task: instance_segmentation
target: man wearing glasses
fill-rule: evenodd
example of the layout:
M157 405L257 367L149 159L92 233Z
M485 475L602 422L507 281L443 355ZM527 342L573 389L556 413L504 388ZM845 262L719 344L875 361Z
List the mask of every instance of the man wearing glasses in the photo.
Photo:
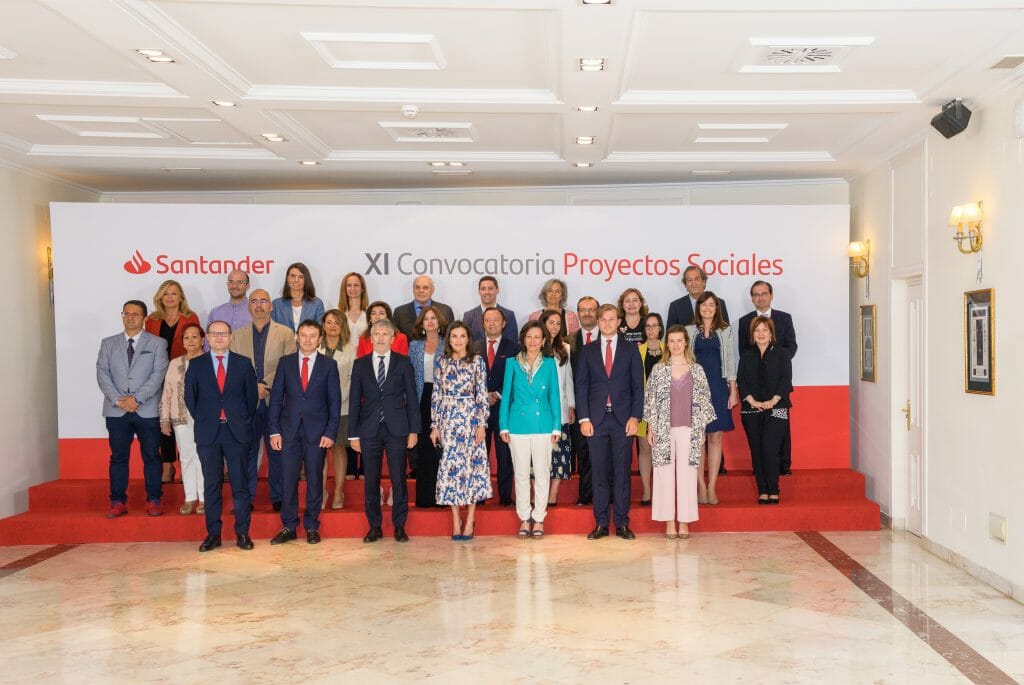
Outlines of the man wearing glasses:
M97 382L104 396L103 409L111 450L109 471L110 489L110 505L105 517L116 518L127 514L127 490L129 474L129 457L132 440L137 437L142 455L147 504L146 511L151 516L162 515L161 461L158 451L160 437L159 418L159 402L168 360L166 340L143 331L144 320L148 312L146 304L138 300L128 300L122 307L123 332L102 340L97 362Z
M248 300L247 293L250 283L248 274L240 270L235 270L230 272L227 278L227 288L229 296L229 301L217 306L210 313L208 321L223 320L231 326L232 330L237 332L251 323L251 317L248 307Z
M254 506L258 472L260 464L261 448L265 444L268 463L268 478L271 504L274 511L280 511L283 494L283 476L281 452L272 448L269 439L269 398L280 358L284 355L293 353L296 349L295 335L290 328L271 320L272 301L268 292L261 289L253 290L248 302L248 311L251 321L235 331L230 344L230 351L250 359L256 374L259 399L253 421L252 439L245 464L248 475L250 509Z
M184 380L184 401L194 421L194 435L204 476L205 521L208 534L198 549L202 553L221 546L223 472L226 464L229 473L232 491L236 545L243 550L254 549L250 534L250 506L246 496L250 490L245 464L252 439L252 426L257 400L256 377L250 360L242 355L230 353L231 329L227 322L216 320L208 324L207 330L210 352L195 358L189 363Z

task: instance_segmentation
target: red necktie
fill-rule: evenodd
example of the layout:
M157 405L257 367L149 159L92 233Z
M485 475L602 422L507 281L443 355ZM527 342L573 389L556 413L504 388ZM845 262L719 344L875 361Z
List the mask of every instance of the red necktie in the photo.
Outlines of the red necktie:
M585 344L590 344L592 341L592 332L588 331L587 333L586 331L586 337Z
M217 355L218 365L216 374L218 386L221 393L223 395L226 378L226 372L223 363L223 355ZM223 420L227 417L222 407L220 419Z
M610 378L612 367L612 356L611 339L606 339L605 361L605 367L606 375ZM609 393L607 400L607 405L611 406L611 398Z
M489 370L493 365L495 357L495 347L494 349L495 341L490 339L488 342L487 365Z
M301 383L303 391L305 392L308 386L309 376L309 357L302 357L301 378Z

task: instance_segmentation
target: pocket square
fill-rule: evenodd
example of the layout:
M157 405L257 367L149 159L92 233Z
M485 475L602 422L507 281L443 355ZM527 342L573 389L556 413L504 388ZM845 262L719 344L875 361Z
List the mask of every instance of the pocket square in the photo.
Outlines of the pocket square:
M142 350L137 353L139 354L150 354L153 352L150 350Z

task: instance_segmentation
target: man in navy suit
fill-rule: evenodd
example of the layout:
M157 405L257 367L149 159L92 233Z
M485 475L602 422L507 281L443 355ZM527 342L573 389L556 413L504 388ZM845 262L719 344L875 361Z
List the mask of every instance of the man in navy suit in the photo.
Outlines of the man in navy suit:
M753 283L750 290L751 297L755 310L743 316L739 321L737 333L740 355L754 346L750 338L750 326L756 315L771 318L775 328L777 346L785 349L792 361L797 351L797 344L794 325L790 314L773 308L773 288L771 284L761 279ZM780 454L780 475L787 476L791 475L791 421L787 421ZM790 408L790 418L792 418L792 408Z
M370 528L363 540L364 544L374 542L383 537L380 492L382 453L386 451L393 495L392 516L395 540L402 543L410 540L405 530L408 508L405 472L406 450L415 447L421 427L420 414L413 367L407 356L391 351L395 331L392 323L386 319L375 322L371 327L372 353L354 361L350 389L349 439L352 448L362 454L365 474L365 511Z
M195 422L194 434L204 479L205 517L207 536L198 549L202 553L221 546L223 472L226 464L231 485L235 523L236 545L245 551L254 547L250 535L250 508L248 474L249 444L253 438L252 423L258 400L256 376L250 358L230 352L231 328L225 321L215 320L207 325L207 337L211 352L190 361L184 380L184 397L186 405Z
M326 450L333 446L340 422L341 393L337 363L316 351L323 333L320 324L312 320L304 320L297 328L298 351L281 357L270 396L269 419L270 444L273 449L282 451L283 479L281 517L283 528L271 539L270 544L279 544L295 539L298 525L298 485L301 467L305 464L306 480L306 498L303 525L309 545L320 543L319 516L323 499L323 469Z
M596 298L587 295L580 298L577 303L577 312L581 327L576 333L570 349L570 359L575 379L580 354L584 346L596 341L599 336L597 313L600 305ZM593 506L592 481L592 472L588 442L581 432L581 426L578 413L572 428L572 436L571 445L575 456L579 490L576 506Z
M682 281L687 291L687 295L671 302L665 324L666 330L674 324L689 325L694 323L694 315L696 300L707 288L708 274L700 267L691 265L684 270ZM725 301L719 297L723 319L728 323L729 318Z
M138 437L142 457L147 501L147 514L158 517L162 512L161 462L158 451L160 437L159 418L159 401L168 363L167 342L142 330L148 307L140 300L129 300L122 307L123 332L102 340L96 364L97 382L104 396L103 409L111 450L109 470L110 490L110 505L105 517L116 518L127 513L127 493L130 449L133 438Z
M485 359L487 366L487 386L490 414L486 429L485 447L489 451L493 442L497 466L497 487L500 506L511 506L514 481L513 466L509 444L501 440L498 419L507 358L516 356L519 346L515 338L510 339L504 334L509 327L502 310L490 306L483 314L484 339L474 343L477 352Z
M491 275L485 275L478 280L478 291L481 305L468 310L463 314L462 320L469 330L474 343L483 341L486 335L483 324L483 316L487 309L493 307L498 309L503 315L506 324L502 335L518 347L518 327L515 312L496 303L499 291L497 279Z
M620 316L616 305L606 303L598 309L598 326L600 335L596 341L584 346L580 353L575 376L576 409L580 422L582 435L588 439L593 481L593 504L596 526L588 535L589 541L608 536L609 501L613 499L616 534L623 539L632 540L636 537L629 527L631 447L642 414L644 385L642 361L635 345L630 344L619 332ZM609 483L609 464L611 472L611 483Z

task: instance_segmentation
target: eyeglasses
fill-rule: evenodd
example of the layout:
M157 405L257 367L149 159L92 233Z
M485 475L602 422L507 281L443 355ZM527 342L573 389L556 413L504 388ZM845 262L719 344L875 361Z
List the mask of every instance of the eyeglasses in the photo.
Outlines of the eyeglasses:
M219 338L231 336L230 332L222 331L208 331L207 334L208 337L212 337Z
M270 301L266 299L258 299L254 298L249 300L249 303L253 305L265 305L270 304Z

